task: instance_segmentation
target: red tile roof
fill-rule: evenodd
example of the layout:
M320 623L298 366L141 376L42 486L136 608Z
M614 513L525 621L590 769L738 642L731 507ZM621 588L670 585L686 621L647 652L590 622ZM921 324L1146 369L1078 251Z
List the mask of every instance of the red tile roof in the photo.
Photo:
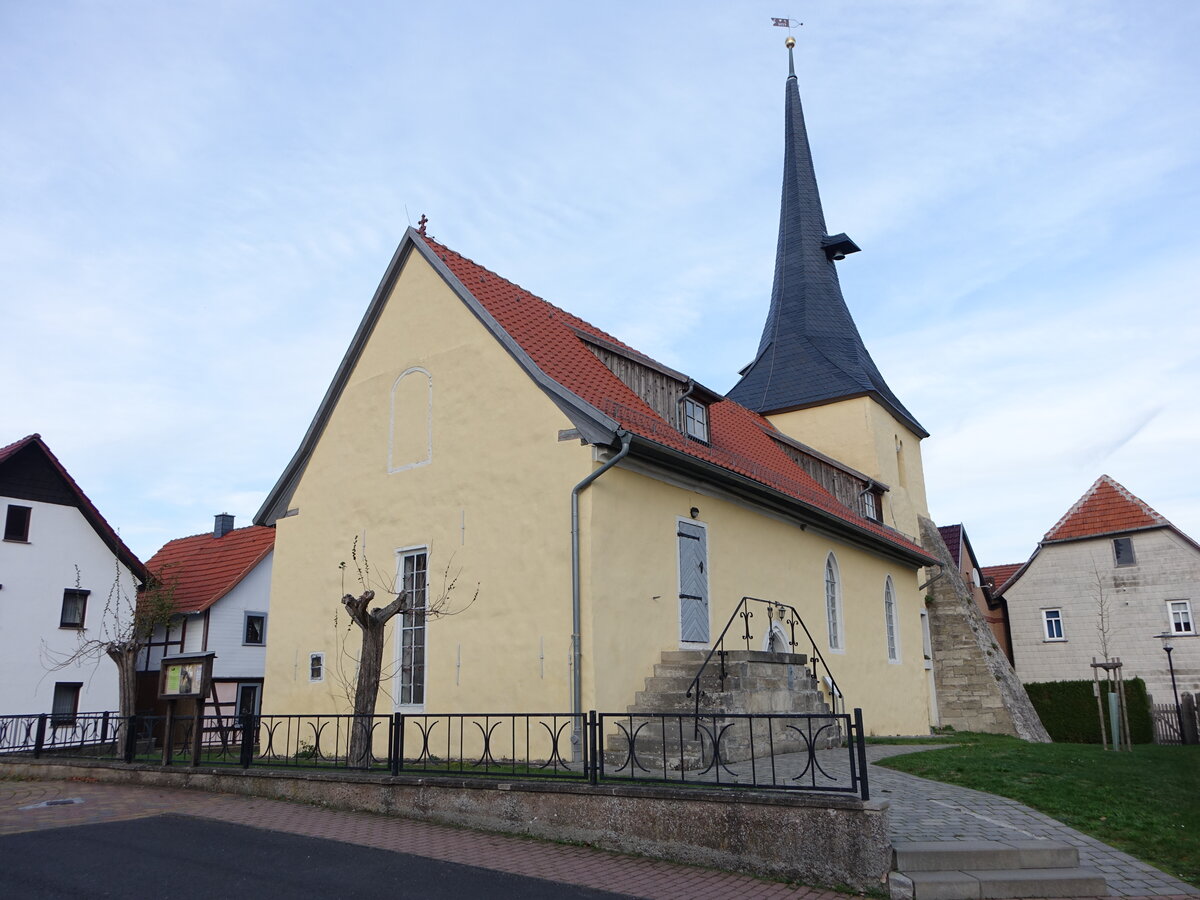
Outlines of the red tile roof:
M80 511L101 539L138 580L144 583L148 576L146 567L127 546L75 481L38 433L34 433L10 444L0 448L0 465L27 448L40 452L63 480L75 497Z
M1046 542L1078 539L1153 527L1170 526L1170 522L1107 475L1102 475L1043 538Z
M211 532L173 540L164 545L147 563L147 568L167 585L176 584L173 596L176 613L202 612L227 594L260 563L273 548L275 529L271 527L251 526L230 531L220 538L214 537Z
M624 343L442 245L426 235L421 239L546 375L636 435L749 478L828 513L887 542L927 557L922 549L896 531L864 517L840 503L799 466L769 436L778 431L766 418L726 398L709 406L710 446L689 439L662 418L585 346L579 334L590 335L626 348Z
M985 586L990 585L993 596L997 596L1003 593L1002 589L1013 575L1025 564L1023 563L984 566L980 571Z
M938 530L951 555L953 561L955 565L961 568L960 554L962 539L962 524L957 525L939 526Z

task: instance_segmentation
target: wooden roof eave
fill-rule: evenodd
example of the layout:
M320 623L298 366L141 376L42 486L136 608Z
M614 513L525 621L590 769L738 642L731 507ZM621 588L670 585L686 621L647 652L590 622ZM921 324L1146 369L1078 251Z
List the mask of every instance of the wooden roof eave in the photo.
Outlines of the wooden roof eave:
M934 565L937 561L932 557L895 543L817 506L810 504L749 477L635 434L631 446L631 456L660 464L675 471L702 478L795 520L803 526L816 525L842 539L877 553L897 559L916 568Z

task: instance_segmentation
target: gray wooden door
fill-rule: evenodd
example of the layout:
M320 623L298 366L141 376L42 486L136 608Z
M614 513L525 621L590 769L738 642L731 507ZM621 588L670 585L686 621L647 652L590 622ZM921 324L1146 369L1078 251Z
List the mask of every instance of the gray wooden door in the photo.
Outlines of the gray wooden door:
M709 641L709 599L708 594L706 532L704 528L681 521L678 526L681 635L683 641L705 642Z

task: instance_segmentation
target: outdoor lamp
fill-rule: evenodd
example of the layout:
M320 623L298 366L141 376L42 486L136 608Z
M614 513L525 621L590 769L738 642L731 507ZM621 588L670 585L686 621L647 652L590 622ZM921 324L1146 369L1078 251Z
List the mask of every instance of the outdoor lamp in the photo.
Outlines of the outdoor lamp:
M1183 714L1179 699L1172 657L1174 647L1171 642L1172 634L1168 631L1156 636L1163 642L1163 648L1167 655L1173 694L1179 729L1179 739L1181 744L1185 742Z

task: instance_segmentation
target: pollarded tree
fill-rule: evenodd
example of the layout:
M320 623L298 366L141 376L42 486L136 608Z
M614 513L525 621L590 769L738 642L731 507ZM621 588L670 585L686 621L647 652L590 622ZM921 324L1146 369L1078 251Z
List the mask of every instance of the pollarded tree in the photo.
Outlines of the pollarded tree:
M441 590L435 595L430 595L424 573L419 576L401 573L390 585L373 575L365 553L360 559L357 536L352 545L351 555L360 591L357 595L345 593L341 600L351 622L361 633L361 646L356 663L352 704L354 718L348 753L348 765L364 767L370 762L371 736L377 700L383 682L395 673L383 671L386 625L397 616L410 616L414 626L423 626L426 620L457 614L468 608L478 598L478 585L469 601L457 609L451 607L461 572L451 572L452 559L444 572ZM372 606L378 595L388 599L384 606ZM344 575L347 565L343 562L340 566Z

